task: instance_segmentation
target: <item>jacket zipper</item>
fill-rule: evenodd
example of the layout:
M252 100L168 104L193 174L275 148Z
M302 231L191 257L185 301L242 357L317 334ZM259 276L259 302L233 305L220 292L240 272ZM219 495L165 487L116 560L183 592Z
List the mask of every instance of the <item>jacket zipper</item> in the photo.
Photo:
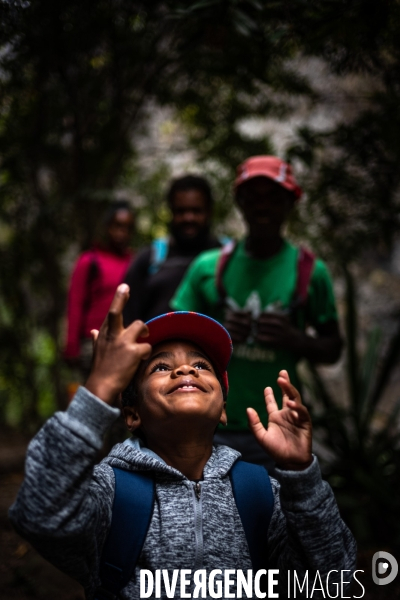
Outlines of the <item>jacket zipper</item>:
M197 570L203 567L203 555L204 551L203 544L203 530L202 499L202 486L200 482L195 482L192 487L192 500L194 512L195 536L195 558L193 570Z
M200 500L201 492L201 487L199 482L196 482L194 485L194 489L197 500Z

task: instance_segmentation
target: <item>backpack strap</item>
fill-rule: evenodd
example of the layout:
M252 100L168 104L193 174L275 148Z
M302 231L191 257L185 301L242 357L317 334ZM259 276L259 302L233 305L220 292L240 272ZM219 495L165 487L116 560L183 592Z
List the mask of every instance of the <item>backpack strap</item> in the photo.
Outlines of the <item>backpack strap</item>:
M223 276L227 265L236 248L237 244L236 240L231 240L222 247L216 270L216 288L218 292L219 298L220 303L223 303L226 297L227 293L225 287L223 283Z
M315 255L309 250L301 246L299 249L297 265L297 278L296 287L291 306L292 309L296 309L305 306L307 302L308 290L315 262Z
M299 248L297 267L297 276L296 285L290 309L295 310L306 305L308 293L308 289L315 262L315 256L311 251L304 247ZM221 251L216 270L216 286L219 297L219 302L222 303L225 301L227 294L223 281L223 276L226 269L227 265L235 250L237 245L237 241L231 240L224 246Z
M154 240L151 245L151 255L150 262L148 270L148 274L151 275L157 273L166 259L168 254L169 246L169 239L166 237L162 238L158 238Z
M94 281L96 280L100 273L100 267L97 255L95 249L91 249L89 254L90 258L85 285L86 293L83 304L83 313L86 317L90 305L89 298L89 288Z
M113 467L115 478L115 491L110 530L103 549L100 564L100 575L101 585L96 591L95 600L115 600L120 592L129 582L140 555L149 527L154 505L155 493L154 479L148 474L123 470ZM263 467L240 461L235 462L229 473L234 497L245 533L254 570L265 568L267 561L267 535L274 504L274 498L268 473Z
M90 253L90 262L88 270L87 283L89 284L93 282L99 275L100 271L100 267L97 254L95 249L92 249Z
M101 585L96 591L95 600L113 600L128 583L139 558L149 527L154 505L155 493L155 485L154 480L150 474L128 471L113 467L115 478L115 492L113 505L111 526L103 549L100 564L100 575Z
M217 236L217 239L221 247L222 247L231 242L232 240L232 238L228 236L224 235L221 235Z
M274 498L269 475L264 467L239 460L233 465L229 473L234 497L246 536L254 571L267 568L267 540L268 530L274 507Z

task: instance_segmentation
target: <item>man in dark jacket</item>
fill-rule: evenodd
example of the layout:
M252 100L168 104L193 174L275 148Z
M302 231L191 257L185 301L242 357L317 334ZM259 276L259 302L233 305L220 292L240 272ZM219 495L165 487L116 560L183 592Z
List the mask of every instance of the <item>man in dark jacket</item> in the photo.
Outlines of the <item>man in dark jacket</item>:
M169 303L190 264L197 255L206 250L221 247L221 242L210 233L213 199L209 184L203 177L187 175L173 181L167 195L167 201L172 213L169 237L154 240L153 244L143 249L138 255L127 272L124 281L130 286L131 294L124 311L124 323L127 325L137 319L145 321L170 310Z

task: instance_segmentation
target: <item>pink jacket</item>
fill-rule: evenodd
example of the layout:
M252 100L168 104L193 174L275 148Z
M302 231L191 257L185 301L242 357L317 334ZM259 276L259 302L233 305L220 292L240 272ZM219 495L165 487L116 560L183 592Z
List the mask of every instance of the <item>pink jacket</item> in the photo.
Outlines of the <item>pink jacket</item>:
M90 338L90 330L99 329L108 311L117 286L122 282L126 271L133 257L132 251L128 251L123 255L118 255L106 250L95 248L81 254L76 263L72 274L69 291L67 312L68 324L67 341L64 353L65 358L74 358L79 356L80 348L80 340L84 338Z

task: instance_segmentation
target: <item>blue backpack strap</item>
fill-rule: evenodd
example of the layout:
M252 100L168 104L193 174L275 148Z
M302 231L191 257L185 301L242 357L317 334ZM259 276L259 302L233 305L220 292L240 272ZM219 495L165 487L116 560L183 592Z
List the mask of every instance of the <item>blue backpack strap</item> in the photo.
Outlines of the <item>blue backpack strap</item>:
M239 460L233 466L230 471L230 476L233 493L246 536L254 571L261 569L267 569L267 540L268 530L274 507L274 498L269 475L264 467Z
M224 235L219 235L217 238L220 245L222 247L231 242L232 240L233 239L228 236Z
M155 485L151 474L127 471L113 467L115 478L115 492L110 529L103 550L100 563L100 575L101 585L96 591L95 600L111 600L117 597L120 591L128 584L139 558L149 527L154 505L155 491Z
M161 267L164 261L166 260L169 248L169 240L166 236L165 238L158 238L154 240L151 245L151 255L149 268L147 273L150 275L157 273Z

